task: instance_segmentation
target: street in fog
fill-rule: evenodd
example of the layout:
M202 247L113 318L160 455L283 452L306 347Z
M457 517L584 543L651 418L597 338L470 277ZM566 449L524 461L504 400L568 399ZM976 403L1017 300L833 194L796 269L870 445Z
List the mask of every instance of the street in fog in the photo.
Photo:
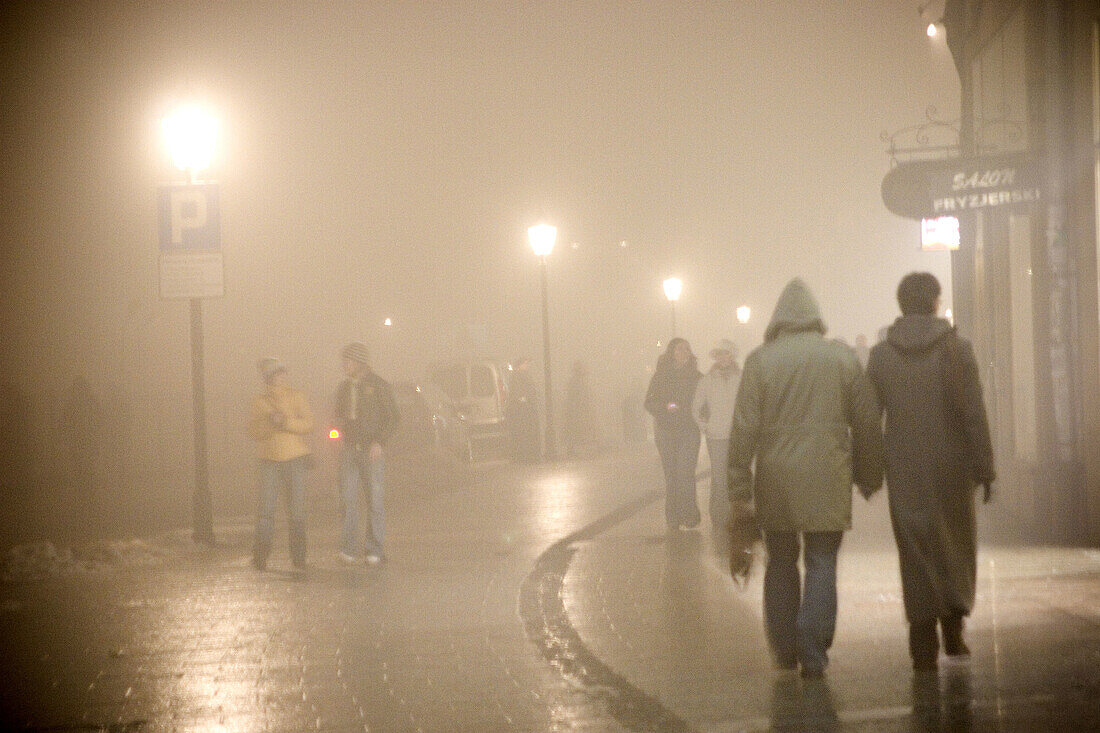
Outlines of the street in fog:
M735 588L707 530L666 534L661 505L659 467L652 447L634 447L590 461L528 466L489 461L443 482L440 475L393 496L391 562L377 569L338 564L331 498L321 489L315 498L308 572L292 572L282 523L269 571L260 574L249 566L250 518L218 520L219 548L198 549L177 532L151 539L142 562L120 562L2 587L4 727L37 730L199 731L356 731L739 730L974 731L1090 730L1100 724L1097 612L1100 559L1092 550L1002 544L993 531L999 521L996 505L983 508L977 608L969 624L972 659L942 666L939 676L913 677L907 652L896 557L882 495L855 504L854 526L841 549L838 632L824 681L773 671L762 632L760 566L743 591Z

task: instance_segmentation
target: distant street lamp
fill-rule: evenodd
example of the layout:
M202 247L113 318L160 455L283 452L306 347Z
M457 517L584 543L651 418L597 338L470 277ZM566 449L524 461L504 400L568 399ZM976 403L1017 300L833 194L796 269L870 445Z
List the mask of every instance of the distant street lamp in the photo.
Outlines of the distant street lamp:
M741 305L736 310L736 318L738 323L743 325L748 323L750 319L751 311L750 307L746 305Z
M203 336L201 297L190 297L190 324L195 480L193 499L193 541L209 544L214 544L211 494L209 484L205 406ZM217 135L218 125L217 119L196 107L183 107L162 120L162 128L174 166L187 173L188 183L193 184L198 173L208 168L212 160Z
M539 224L528 228L528 235L531 248L540 261L540 270L542 301L543 363L544 363L545 415L546 428L545 439L546 459L553 460L556 456L556 452L553 425L552 393L549 328L547 259L554 247L557 232L556 227L548 224Z
M663 286L666 297L670 304L671 312L672 337L675 337L677 333L676 318L676 310L675 305L681 295L683 286L682 281L678 278L669 278L663 281Z

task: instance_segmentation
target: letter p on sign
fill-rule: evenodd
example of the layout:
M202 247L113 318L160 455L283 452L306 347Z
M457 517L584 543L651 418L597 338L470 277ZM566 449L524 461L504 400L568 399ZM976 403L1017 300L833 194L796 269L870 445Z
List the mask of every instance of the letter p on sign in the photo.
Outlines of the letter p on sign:
M197 250L212 251L220 250L220 221L217 184L184 184L163 186L158 192L158 217L160 250L168 252L193 251Z

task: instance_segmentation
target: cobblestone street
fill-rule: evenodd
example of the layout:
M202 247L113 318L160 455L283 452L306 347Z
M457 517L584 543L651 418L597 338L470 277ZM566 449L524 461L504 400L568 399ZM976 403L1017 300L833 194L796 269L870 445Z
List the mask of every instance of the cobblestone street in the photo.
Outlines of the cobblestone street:
M648 447L589 462L526 466L492 463L476 466L468 479L391 495L389 562L380 567L344 567L335 559L336 517L326 504L312 514L309 570L291 573L282 529L268 572L250 567L251 520L220 520L216 549L195 548L182 531L149 539L156 561L102 568L2 585L3 725L14 730L206 731L899 730L1090 730L1100 723L1100 554L1091 549L985 546L980 555L978 605L969 629L973 658L968 665L942 666L939 678L913 680L904 639L896 556L889 537L884 497L856 504L855 526L841 550L839 624L830 667L824 681L804 682L772 671L760 624L760 568L743 591L734 587L707 531L665 536L656 457Z

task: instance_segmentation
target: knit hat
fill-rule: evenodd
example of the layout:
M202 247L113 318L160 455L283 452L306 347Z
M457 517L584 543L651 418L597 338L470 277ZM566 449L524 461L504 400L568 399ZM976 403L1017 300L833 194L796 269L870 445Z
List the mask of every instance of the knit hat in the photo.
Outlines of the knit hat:
M275 357L266 357L259 360L257 367L264 381L269 382L277 373L286 371L286 366Z
M737 347L730 339L720 339L710 351L710 356L712 359L716 359L719 352L729 352L732 357L736 358L737 354Z
M367 347L363 344L359 342L354 342L347 345L342 349L341 354L342 358L346 358L364 365L368 364L369 358L369 353Z

